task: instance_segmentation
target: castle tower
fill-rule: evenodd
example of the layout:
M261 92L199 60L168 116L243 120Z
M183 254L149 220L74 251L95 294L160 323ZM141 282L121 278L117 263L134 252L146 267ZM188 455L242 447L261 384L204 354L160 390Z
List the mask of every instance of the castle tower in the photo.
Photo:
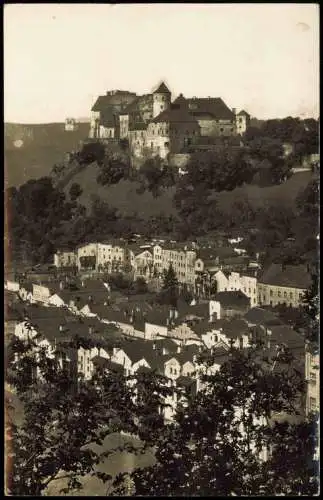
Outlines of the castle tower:
M164 82L163 81L153 93L153 119L157 116L162 112L167 109L170 105L171 99L171 93Z

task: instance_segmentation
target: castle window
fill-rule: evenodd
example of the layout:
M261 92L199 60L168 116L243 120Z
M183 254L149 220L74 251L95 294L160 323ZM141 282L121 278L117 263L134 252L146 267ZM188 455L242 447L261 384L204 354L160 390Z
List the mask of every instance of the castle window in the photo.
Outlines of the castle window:
M162 106L161 104L160 109L163 110L164 108L163 104Z
M153 150L153 142L151 142L151 147Z
M223 132L223 128L220 128L220 132Z

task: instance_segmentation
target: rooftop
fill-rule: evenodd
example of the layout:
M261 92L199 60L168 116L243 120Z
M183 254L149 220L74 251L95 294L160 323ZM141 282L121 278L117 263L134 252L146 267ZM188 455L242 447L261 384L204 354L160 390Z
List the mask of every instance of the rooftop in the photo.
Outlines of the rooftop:
M307 289L311 284L311 277L305 265L297 265L297 266L277 264L273 263L265 270L263 274L259 279L259 283L271 285L276 286L296 288L303 289Z
M220 292L216 294L215 299L216 301L220 302L220 303L222 307L242 307L244 308L249 306L250 304L250 298L249 298L239 290L240 291L226 291Z

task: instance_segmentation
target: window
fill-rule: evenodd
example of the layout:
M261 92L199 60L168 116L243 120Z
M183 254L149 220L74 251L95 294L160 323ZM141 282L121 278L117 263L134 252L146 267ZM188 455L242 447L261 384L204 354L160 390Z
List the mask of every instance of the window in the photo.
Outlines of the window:
M281 297L281 291L278 291L277 295L278 293L278 297Z
M310 400L310 410L312 411L316 409L316 398L311 397Z
M287 292L284 292L284 298L288 297L287 296Z
M223 132L223 128L220 128L220 132Z
M270 297L273 297L273 292L274 291L270 290Z
M314 372L310 372L310 380L312 384L313 382L316 383L316 373Z
M293 294L294 293L290 292L290 298L293 298Z
M151 149L153 149L153 142L151 142Z
M170 374L174 373L173 372L173 370L171 366L170 368Z

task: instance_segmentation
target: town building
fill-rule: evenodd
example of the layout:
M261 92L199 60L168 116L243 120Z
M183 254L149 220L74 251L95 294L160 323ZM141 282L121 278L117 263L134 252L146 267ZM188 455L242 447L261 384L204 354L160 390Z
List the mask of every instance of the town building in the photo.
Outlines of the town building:
M250 116L246 111L242 110L236 115L236 128L238 135L242 135L246 132L250 125Z
M319 412L320 406L320 368L319 347L313 343L306 343L305 360L305 378L307 382L306 403L306 408L305 406L307 416L311 413Z
M74 118L66 118L65 123L65 131L74 131L78 129L78 124Z
M230 273L220 270L213 276L213 282L216 282L217 292L228 291L242 291L246 296L250 298L251 307L257 306L258 302L257 279L254 275L250 274L246 274L240 275L240 273L234 272Z
M311 284L311 277L306 266L302 265L291 265L277 264L273 263L265 270L263 274L258 280L258 303L261 307L265 305L274 307L278 305L283 304L290 307L297 308L302 304L303 296L305 292Z

